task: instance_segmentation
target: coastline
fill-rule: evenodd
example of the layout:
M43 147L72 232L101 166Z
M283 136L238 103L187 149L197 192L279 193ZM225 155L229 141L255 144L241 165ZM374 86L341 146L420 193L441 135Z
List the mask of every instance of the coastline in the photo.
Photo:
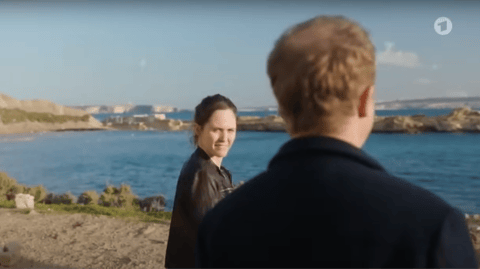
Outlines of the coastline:
M184 131L188 131L192 129L192 121L172 119L159 119L152 116L137 117L133 116L108 118L100 122L90 115L88 122L80 122L69 121L62 123L31 122L29 121L14 123L4 124L0 122L0 135L12 134L48 132L77 131L124 130L153 131L166 131L171 132ZM480 133L480 112L467 107L453 109L448 115L427 117L423 115L403 116L375 116L372 133L395 134L403 133L407 134L430 133ZM279 116L271 115L266 117L252 116L239 116L237 123L237 131L272 132L286 132L284 119Z

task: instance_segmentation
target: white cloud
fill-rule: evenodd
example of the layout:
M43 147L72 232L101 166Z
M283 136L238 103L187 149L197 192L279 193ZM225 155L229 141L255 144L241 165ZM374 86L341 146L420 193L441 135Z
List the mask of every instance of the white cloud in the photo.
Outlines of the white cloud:
M433 81L427 78L420 78L416 80L415 79L414 84L426 85L436 82L434 81Z
M417 53L409 52L397 51L394 46L395 44L392 42L385 42L385 50L378 53L376 57L377 59L377 64L382 65L391 65L405 67L409 68L413 68L421 66Z
M440 66L436 64L433 64L432 67L433 70L438 70Z
M450 97L468 97L468 93L464 91L447 91L447 96Z
M142 72L143 70L146 65L146 60L145 59L141 59L140 63L139 64L141 68Z

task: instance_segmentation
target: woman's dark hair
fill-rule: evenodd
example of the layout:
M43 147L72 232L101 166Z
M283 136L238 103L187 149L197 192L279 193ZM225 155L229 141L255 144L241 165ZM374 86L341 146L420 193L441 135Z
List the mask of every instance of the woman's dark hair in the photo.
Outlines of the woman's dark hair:
M222 110L231 109L234 113L237 118L237 108L230 99L226 97L218 94L212 96L208 96L202 100L200 104L195 107L194 123L198 124L202 129L209 120L213 113L217 110ZM195 146L198 146L198 137L195 131L195 124L193 124L193 137L192 141Z

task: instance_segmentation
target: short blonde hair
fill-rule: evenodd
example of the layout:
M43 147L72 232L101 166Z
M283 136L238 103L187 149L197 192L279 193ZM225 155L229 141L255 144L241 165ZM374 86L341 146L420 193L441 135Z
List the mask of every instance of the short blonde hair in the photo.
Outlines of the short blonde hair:
M312 130L321 121L333 123L324 127L330 129L338 127L344 117L354 115L362 89L375 84L375 48L369 38L368 32L354 22L347 19L342 16L320 16L294 26L286 31L278 40L268 59L267 72L282 115L290 119L293 133Z

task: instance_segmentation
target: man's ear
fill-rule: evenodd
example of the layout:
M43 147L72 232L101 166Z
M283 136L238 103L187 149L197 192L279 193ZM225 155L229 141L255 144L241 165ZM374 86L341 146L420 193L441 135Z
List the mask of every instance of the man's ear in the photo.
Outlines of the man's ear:
M358 113L359 111L359 117L362 118L366 116L367 116L367 109L370 101L373 101L373 98L370 98L373 93L374 89L374 86L372 85L364 89L360 97L359 102Z

